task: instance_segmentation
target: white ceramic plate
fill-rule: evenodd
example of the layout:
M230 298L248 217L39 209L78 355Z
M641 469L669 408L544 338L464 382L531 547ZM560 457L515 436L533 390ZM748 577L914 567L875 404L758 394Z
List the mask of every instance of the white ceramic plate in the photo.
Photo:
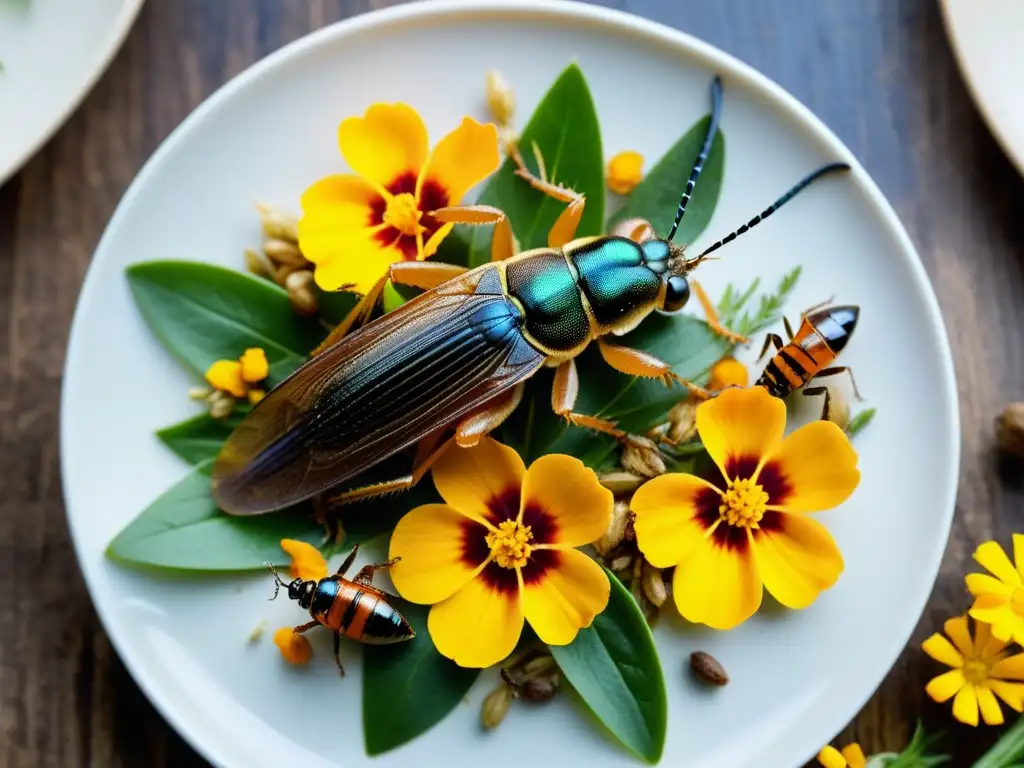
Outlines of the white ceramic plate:
M1020 172L1024 173L1024 102L1021 98L1020 75L1024 62L1024 4L1011 0L941 0L946 29L962 72L976 104L997 140Z
M103 72L121 44L144 0L0 0L0 103L0 176L0 185L21 166L64 122Z
M770 285L795 264L805 266L789 315L829 297L862 306L861 323L843 357L880 416L857 440L864 481L848 504L821 516L845 552L847 567L838 585L809 610L763 613L736 631L720 633L668 622L656 632L670 696L670 728L663 765L712 768L748 766L791 768L808 758L855 715L904 647L930 592L951 523L958 472L959 429L953 369L939 310L921 263L887 202L837 138L793 98L762 76L705 43L627 15L578 4L482 0L408 5L360 17L317 32L259 63L210 98L165 142L129 189L94 256L72 329L63 400L62 459L69 521L84 573L102 620L129 670L164 715L198 750L219 766L370 766L361 748L360 675L356 650L346 647L350 675L339 683L327 633L313 633L317 661L301 671L285 667L269 639L247 647L247 633L264 617L272 628L298 621L297 608L288 602L267 603L272 584L266 574L234 579L167 579L126 570L104 559L103 548L126 523L187 470L155 440L152 431L196 411L183 394L191 383L143 324L130 299L122 270L137 260L184 256L239 268L243 248L259 241L252 199L292 205L311 180L343 168L336 147L337 122L377 100L406 100L422 112L435 140L466 114L481 115L483 72L497 66L515 86L524 117L572 57L578 59L594 93L607 153L633 147L656 159L707 109L711 75L721 73L725 88L726 182L706 242L745 221L805 173L826 162L844 158L856 165L850 177L823 181L702 269L701 279L716 294L729 281L764 276ZM477 710L493 679L485 677L440 727L372 765L493 766L633 765L634 761L606 740L563 698L544 708L517 707L497 732L482 734ZM732 682L714 693L699 690L685 676L686 658L695 649L706 649L725 664ZM657 95L642 113L635 108L638 83Z

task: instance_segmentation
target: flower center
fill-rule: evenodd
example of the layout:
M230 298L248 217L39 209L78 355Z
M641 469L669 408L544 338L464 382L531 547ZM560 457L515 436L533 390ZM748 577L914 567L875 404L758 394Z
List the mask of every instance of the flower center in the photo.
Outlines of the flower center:
M418 208L416 200L413 194L406 192L394 196L389 199L382 218L384 223L398 230L404 235L413 236L422 232L426 229L419 223L422 213Z
M962 670L964 677L969 683L977 685L985 682L989 676L989 665L985 661L978 659L968 659L965 663Z
M721 518L731 525L758 528L758 524L765 512L769 497L766 491L758 484L749 479L731 480L718 508Z
M499 525L496 531L489 532L486 536L486 541L498 565L505 568L524 567L533 549L528 543L533 537L530 526L523 526L515 520L506 520Z

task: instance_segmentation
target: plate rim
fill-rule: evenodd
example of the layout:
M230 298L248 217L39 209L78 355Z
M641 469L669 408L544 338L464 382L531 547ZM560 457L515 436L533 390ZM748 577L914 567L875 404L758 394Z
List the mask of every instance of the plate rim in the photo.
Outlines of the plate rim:
M121 9L115 23L98 49L99 55L93 59L93 64L62 108L56 111L43 129L19 151L14 154L10 162L0 167L0 187L20 171L57 133L66 124L109 68L114 58L120 51L146 0L121 0Z
M954 18L957 13L951 10L953 3L957 0L940 0L939 4L944 30L963 82L977 110L998 146L1020 174L1024 176L1024 135L1017 139L996 119L992 99L985 90L978 86L980 79L965 49Z
M452 20L465 13L519 14L522 18L555 17L604 25L703 60L709 67L741 80L772 101L775 107L809 130L817 141L851 165L851 176L859 182L871 207L905 255L909 271L920 292L929 325L939 352L946 416L953 436L961 433L956 373L948 333L933 286L917 250L890 203L845 143L800 101L774 81L734 55L678 29L627 12L572 0L552 4L546 0L414 0L343 19L312 31L260 59L216 89L167 136L140 169L119 202L98 243L84 278L71 324L62 384L59 458L62 467L69 463L66 418L71 369L77 364L81 314L99 284L98 259L128 213L132 199L182 139L209 114L264 75L305 50L370 29L382 29L396 23ZM852 706L835 709L834 714L822 718L809 730L807 750L800 764L811 759L855 717L889 674L908 642L927 605L947 547L955 511L961 465L960 439L953 439L946 448L950 471L944 490L945 505L939 520L945 534L937 539L928 578L929 588L919 596L917 610L908 612L902 625L890 632L885 670L866 693L844 699ZM96 611L112 645L134 681L163 718L202 757L217 766L242 766L212 746L201 741L171 704L163 699L160 686L150 678L132 646L110 632L110 607L97 599L97 574L83 567L88 553L82 551L73 516L67 475L60 473L67 522L79 568Z

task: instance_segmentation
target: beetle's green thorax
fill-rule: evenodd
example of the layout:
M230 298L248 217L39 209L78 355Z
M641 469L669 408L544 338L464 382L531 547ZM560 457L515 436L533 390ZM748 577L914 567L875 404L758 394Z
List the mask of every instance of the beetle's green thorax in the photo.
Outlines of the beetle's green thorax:
M661 289L661 280L655 268L649 265L644 247L627 238L611 237L594 240L568 251L569 260L576 269L580 288L588 301L597 324L603 329L616 329L624 322L629 322L638 311L649 312Z
M551 249L541 251L526 259L509 263L506 272L509 293L521 303L524 311L526 332L548 352L565 352L575 350L590 338L590 325L574 275L560 250Z

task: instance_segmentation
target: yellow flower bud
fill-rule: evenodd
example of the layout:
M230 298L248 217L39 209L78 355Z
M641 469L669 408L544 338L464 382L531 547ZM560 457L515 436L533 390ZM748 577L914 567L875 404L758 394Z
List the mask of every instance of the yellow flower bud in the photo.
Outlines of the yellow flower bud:
M274 642L277 646L283 658L290 663L296 665L302 665L308 663L312 656L312 649L307 639L302 635L296 633L292 627L285 627L277 630L274 635Z
M721 390L731 386L746 387L749 380L748 371L742 363L731 357L725 357L716 363L711 370L708 388L713 391Z
M248 383L256 383L262 381L268 376L269 370L269 365L265 354L263 350L259 348L248 348L240 359L241 371L241 376L244 381Z
M242 370L242 364L234 360L218 360L211 365L204 376L209 384L218 390L226 392L235 397L244 397L246 390Z
M634 151L623 151L612 157L608 164L607 173L607 185L614 192L621 195L628 194L639 184L643 177L643 166L644 158L642 154Z

